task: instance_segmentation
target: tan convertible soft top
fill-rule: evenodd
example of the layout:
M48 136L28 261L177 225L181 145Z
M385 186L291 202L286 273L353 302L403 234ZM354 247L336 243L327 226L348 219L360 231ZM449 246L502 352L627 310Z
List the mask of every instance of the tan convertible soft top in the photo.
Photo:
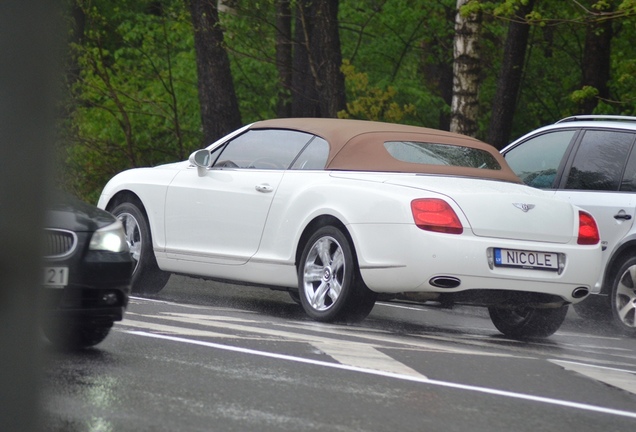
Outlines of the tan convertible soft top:
M338 170L440 174L486 178L522 183L495 148L479 140L459 134L434 129L405 125L370 121L323 118L290 118L265 120L254 123L249 129L287 129L301 131L316 135L326 140L331 146L325 170ZM389 141L408 141L461 146L483 150L491 154L502 168L498 170L404 162L391 156L383 144Z

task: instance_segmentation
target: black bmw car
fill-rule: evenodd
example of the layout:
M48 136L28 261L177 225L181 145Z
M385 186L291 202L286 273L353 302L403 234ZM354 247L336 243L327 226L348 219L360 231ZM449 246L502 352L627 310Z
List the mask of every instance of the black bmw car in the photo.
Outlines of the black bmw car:
M56 195L53 205L48 209L45 233L45 250L43 290L42 294L43 318L42 328L47 338L55 345L67 348L81 348L96 345L106 338L114 322L122 320L128 302L133 264L121 222L109 213L62 193Z

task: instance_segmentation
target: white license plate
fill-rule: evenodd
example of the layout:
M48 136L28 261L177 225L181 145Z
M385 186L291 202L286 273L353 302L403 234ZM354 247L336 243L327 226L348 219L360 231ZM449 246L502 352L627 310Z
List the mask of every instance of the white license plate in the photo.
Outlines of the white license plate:
M517 250L494 248L495 266L506 267L511 267L529 269L534 269L558 271L558 253Z
M43 286L51 288L61 288L65 287L68 283L68 267L44 267L44 277Z

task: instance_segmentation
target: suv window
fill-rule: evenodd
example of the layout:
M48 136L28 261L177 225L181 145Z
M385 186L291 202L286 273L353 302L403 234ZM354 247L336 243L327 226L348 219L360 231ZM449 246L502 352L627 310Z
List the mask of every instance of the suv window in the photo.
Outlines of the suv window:
M632 192L636 191L636 150L632 149L630 155L620 187L620 191Z
M610 131L587 130L584 135L578 147L564 189L609 191L618 191L620 186L626 162L629 156L634 138L633 133Z
M576 130L564 130L546 133L532 138L513 148L505 154L505 159L512 169L521 179L525 183L533 187L546 189L553 188L559 166L567 149L576 133Z

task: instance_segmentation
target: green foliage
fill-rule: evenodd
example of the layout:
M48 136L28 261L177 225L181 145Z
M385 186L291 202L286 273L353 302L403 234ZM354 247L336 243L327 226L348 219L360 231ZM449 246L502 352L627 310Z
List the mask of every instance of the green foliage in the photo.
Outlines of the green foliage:
M182 160L202 143L193 32L184 0L71 0L84 12L86 18L81 37L73 38L68 78L69 96L65 101L58 156L61 162L60 176L64 187L93 202L106 181L115 173L128 168ZM347 94L347 110L340 116L406 123L439 128L441 116L449 114L448 82L443 79L452 71L454 27L456 0L340 0L339 26ZM636 115L636 4L636 0L604 0L581 2L569 0L558 2L535 1L534 10L524 18L531 26L529 43L511 139L537 127L575 113L581 101L598 97L597 89L580 86L586 26L603 19L612 19L613 31L611 59L610 99L600 100L595 112ZM227 0L220 15L243 121L247 123L276 116L277 97L281 93L275 59L276 21L275 0ZM482 20L479 136L484 137L488 128L508 26L526 0L470 0L462 9L462 13L481 13Z
M400 123L406 122L407 118L415 114L415 106L412 104L401 105L395 101L396 89L392 86L388 86L386 90L369 86L368 74L356 72L354 66L345 61L342 68L350 94L348 98L347 109L338 114L339 118L351 118Z
M275 0L234 0L231 4L232 9L220 15L224 31L225 40L231 64L235 88L239 102L243 123L250 123L259 120L275 117L277 100L278 84L278 78L275 59L275 38L276 34L275 21Z
M99 190L113 174L131 167L154 165L183 158L200 145L200 123L192 33L188 18L181 1L163 2L160 10L152 9L158 5L150 1L111 2L106 1L79 2L86 16L86 27L81 42L72 46L74 57L80 72L76 80L69 80L70 99L60 147L62 163L61 180L65 188L90 201L95 201Z
M590 86L583 86L581 89L573 91L570 96L571 100L575 103L579 104L587 100L594 99L599 96L599 92L597 88Z
M452 64L455 0L440 0L425 2L414 0L349 0L340 2L339 18L343 57L357 72L365 75L370 89L381 92L390 90L395 93L390 97L397 107L410 107L401 122L435 127L439 127L440 114L450 108L441 95L439 70ZM362 94L355 88L356 80L347 79L347 94L349 98L357 98ZM361 103L349 99L349 104Z

